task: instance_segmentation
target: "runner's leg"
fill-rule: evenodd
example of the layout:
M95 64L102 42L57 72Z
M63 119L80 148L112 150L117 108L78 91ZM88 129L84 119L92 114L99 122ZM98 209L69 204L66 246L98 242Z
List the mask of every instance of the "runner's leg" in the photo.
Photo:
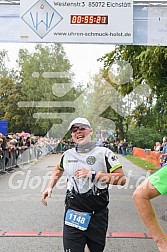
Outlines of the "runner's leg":
M64 252L84 252L85 247L86 243L86 238L84 234L84 231L82 231L76 228L68 226L64 224L63 237Z

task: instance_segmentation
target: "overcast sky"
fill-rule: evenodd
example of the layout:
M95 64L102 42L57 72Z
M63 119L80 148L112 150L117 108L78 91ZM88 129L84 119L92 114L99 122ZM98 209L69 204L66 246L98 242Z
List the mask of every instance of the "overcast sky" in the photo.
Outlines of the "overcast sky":
M72 69L75 74L76 78L75 79L76 83L87 83L89 79L90 74L91 76L98 72L99 68L103 66L103 64L99 62L97 62L97 59L101 57L105 54L113 50L114 46L113 45L93 44L63 44L67 57L69 58L70 62L73 66ZM8 55L9 57L8 62L10 67L14 67L14 64L18 54L19 48L26 48L29 50L33 50L34 46L35 45L27 43L22 44L18 43L1 43L0 46L0 50L5 49L8 51Z

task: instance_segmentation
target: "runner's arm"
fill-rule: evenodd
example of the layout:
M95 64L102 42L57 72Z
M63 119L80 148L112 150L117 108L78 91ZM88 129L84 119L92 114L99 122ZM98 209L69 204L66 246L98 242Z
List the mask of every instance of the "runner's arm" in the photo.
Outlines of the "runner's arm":
M160 195L158 191L151 183L147 178L143 183L140 184L133 194L133 197L136 207L141 218L144 223L149 230L158 247L159 251L163 252L167 252L167 239L157 219L155 211L152 205L150 200Z
M122 167L116 169L110 173L97 172L96 177L96 179L106 183L109 184L117 185L121 185L121 186L125 185L126 181L126 177L123 171Z
M51 175L50 181L48 183L47 187L43 193L42 195L42 199L41 200L44 205L47 206L46 198L48 197L50 198L51 196L53 187L54 187L59 179L62 175L63 173L63 169L62 171L58 165L56 166L55 167Z
M104 182L108 184L118 185L118 184L122 186L126 183L126 178L124 173L121 167L120 167L109 173L97 172L95 176L96 179L102 181L100 182ZM83 168L82 169L78 169L75 173L75 175L78 179L79 178L91 177L91 171L87 169Z

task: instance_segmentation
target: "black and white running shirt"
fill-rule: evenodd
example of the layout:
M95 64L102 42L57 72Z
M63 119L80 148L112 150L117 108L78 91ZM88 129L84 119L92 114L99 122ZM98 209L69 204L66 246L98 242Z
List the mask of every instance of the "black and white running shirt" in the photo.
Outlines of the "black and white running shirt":
M91 171L93 170L97 172L107 173L111 173L118 168L122 167L118 159L113 152L109 149L105 147L101 147L95 146L93 149L87 152L77 152L75 148L65 151L61 158L59 166L60 169L65 171L65 172L67 176L67 190L71 191L74 188L76 192L80 193L80 194L88 192L94 185L99 189L103 189L108 187L106 183L98 181L96 179L92 182L91 176L90 178L83 178L77 179L74 174L77 169L81 168L85 168Z

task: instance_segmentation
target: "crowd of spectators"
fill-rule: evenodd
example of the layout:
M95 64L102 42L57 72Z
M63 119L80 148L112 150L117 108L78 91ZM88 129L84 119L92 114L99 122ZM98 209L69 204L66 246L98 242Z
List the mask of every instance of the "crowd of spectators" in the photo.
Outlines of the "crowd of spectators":
M32 157L38 159L41 155L45 155L49 153L56 153L54 154L62 153L68 149L74 147L75 145L71 139L64 140L44 137L30 135L29 133L23 133L25 132L21 133L12 133L5 136L1 133L0 134L0 170L1 170L9 165L9 163L12 164L12 165L17 163L17 160L20 155L28 149L27 153L29 153L29 157L26 157L26 159ZM119 142L117 138L112 141L108 140L110 139L103 140L99 139L96 144L99 146L105 146L105 147L110 149L114 152L124 155L128 153L132 155L133 146L132 145L127 143L125 139L120 141ZM15 159L10 163L11 159ZM31 153L34 152L33 156Z
M33 136L27 133L23 133L9 134L5 137L1 132L0 134L0 170L4 170L9 168L9 167L17 165L19 157L20 158L22 158L21 162L28 162L32 160L30 159L38 159L42 154L44 155L49 153L54 150L54 149L57 144L57 140L53 139L49 139L45 137Z
M3 164L6 167L11 157L15 157L16 161L20 154L29 149L34 152L35 159L38 159L41 155L45 155L49 153L56 153L54 154L62 153L68 149L73 148L75 145L71 139L63 140L51 138L30 135L29 133L20 133L10 134L6 136L0 133L0 171L2 168L2 160L4 161ZM132 143L127 143L126 139L120 140L116 137L112 140L108 138L104 140L100 139L96 142L97 146L103 146L112 150L113 152L124 155L133 155L133 147ZM164 137L162 143L158 142L157 141L154 147L154 151L161 153L160 158L161 167L167 160L167 137Z
M130 154L131 156L133 153L133 147L132 143L129 143L125 140L127 139L122 140L114 139L113 141L109 141L109 139L104 140L100 139L96 142L97 146L103 146L108 148L112 150L113 152L124 155Z
M38 136L35 136L28 133L11 133L6 136L4 136L1 132L0 135L0 170L3 170L11 166L16 165L17 162L20 157L23 159L22 162L27 162L32 161L31 159L33 158L38 159L40 156L55 153L55 154L62 153L68 149L74 147L74 143L71 139L63 140L54 138L50 138Z
M30 135L24 136L18 133L14 134L10 134L6 136L4 136L1 132L0 134L0 151L7 151L11 152L15 150L16 151L20 151L25 150L31 147L32 147L36 144L42 142L44 142L43 138L35 137L30 137Z

